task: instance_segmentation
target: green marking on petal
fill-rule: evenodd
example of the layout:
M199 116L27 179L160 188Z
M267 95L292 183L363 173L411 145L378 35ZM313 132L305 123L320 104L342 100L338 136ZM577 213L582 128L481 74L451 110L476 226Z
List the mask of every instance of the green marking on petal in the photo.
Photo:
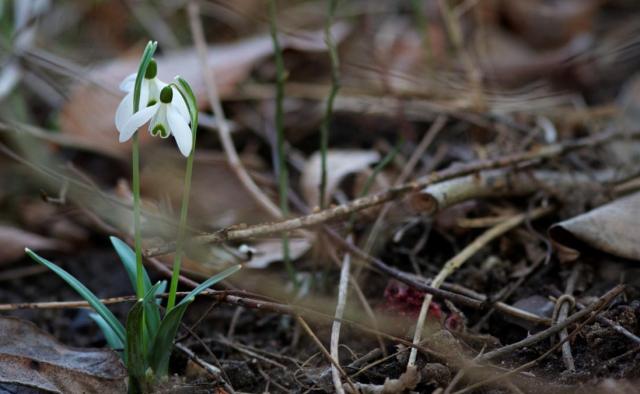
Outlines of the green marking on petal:
M152 99L148 101L147 107L149 107L154 105L158 102L154 99Z
M148 79L152 79L156 77L157 75L157 64L155 60L151 59L149 64L147 67L145 74L145 78Z
M171 87L172 86L166 86L161 90L160 95L160 100L161 102L166 104L171 103L173 96L173 91Z
M168 138L170 134L168 133L170 132L163 127L162 128L160 131L160 134L161 138Z
M151 131L151 135L155 137L159 135L162 137L164 133L166 133L164 126L161 124L157 124Z

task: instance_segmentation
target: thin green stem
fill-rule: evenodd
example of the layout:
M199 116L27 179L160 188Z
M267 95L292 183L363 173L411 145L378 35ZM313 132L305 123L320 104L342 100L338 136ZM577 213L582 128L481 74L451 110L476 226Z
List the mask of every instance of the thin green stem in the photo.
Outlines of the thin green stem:
M327 154L329 142L329 132L335 98L340 88L339 71L339 58L335 42L332 37L331 30L338 1L336 0L329 0L328 13L324 31L326 44L328 48L331 62L331 89L328 97L324 116L320 131L321 170L321 178L319 194L320 198L319 205L322 210L326 207L327 161Z
M144 290L142 256L142 248L140 222L140 171L139 148L139 139L137 131L133 136L132 157L132 179L134 206L134 237L136 260L136 294L138 298L144 297Z
M174 308L176 301L176 295L180 273L184 242L187 225L188 209L189 205L193 166L195 154L198 119L197 104L191 88L186 81L177 76L178 85L176 86L188 105L191 121L192 143L192 149L187 159L180 215L176 248L173 265L172 274L167 305L167 314Z
M195 149L195 132L193 132L194 147L187 160L181 208L176 248L173 265L172 275L167 306L167 313L175 306L176 296L180 272L186 226L190 196L191 183L193 166Z
M288 195L288 172L286 164L285 149L284 124L284 111L283 107L284 93L284 86L286 75L281 47L279 41L276 23L276 17L277 11L276 0L269 0L270 30L271 37L274 49L276 69L276 97L275 124L277 139L278 170L279 198L280 208L284 217L289 214ZM290 258L289 241L288 235L284 234L282 238L284 262L289 275L296 289L298 285L294 268Z
M385 156L374 168L371 173L367 178L364 185L359 197L362 197L368 194L374 182L377 177L382 171L386 166L390 164L399 152L404 140L403 138L399 138L392 150L388 152ZM347 233L350 233L355 223L356 216L355 212L350 215L349 221L347 227Z

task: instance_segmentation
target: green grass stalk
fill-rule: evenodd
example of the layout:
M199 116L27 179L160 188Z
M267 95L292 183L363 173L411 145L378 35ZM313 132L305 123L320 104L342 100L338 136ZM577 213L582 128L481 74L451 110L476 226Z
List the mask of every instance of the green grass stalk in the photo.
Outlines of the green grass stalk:
M285 149L284 124L284 111L283 107L284 93L284 85L286 77L282 52L278 36L277 22L276 21L277 9L276 0L269 0L270 32L274 50L276 69L276 97L275 124L277 140L278 177L279 191L279 203L283 216L287 217L289 213L288 194L288 172L286 164ZM287 233L282 238L284 264L291 279L297 289L297 285L296 273L290 258L289 239Z
M330 0L328 10L324 31L326 44L328 48L331 64L331 89L327 99L325 112L320 131L321 170L321 178L319 194L319 205L322 210L326 207L327 162L327 155L329 140L329 132L335 98L340 88L339 69L339 58L335 42L332 37L331 30L338 1L336 0Z
M392 150L388 152L382 160L377 163L372 172L367 178L363 187L363 188L358 197L363 197L368 194L374 182L377 177L382 171L385 168L392 162L398 153L403 143L403 138L400 138L395 145ZM355 223L356 216L355 212L350 215L349 221L347 227L347 233L351 232Z

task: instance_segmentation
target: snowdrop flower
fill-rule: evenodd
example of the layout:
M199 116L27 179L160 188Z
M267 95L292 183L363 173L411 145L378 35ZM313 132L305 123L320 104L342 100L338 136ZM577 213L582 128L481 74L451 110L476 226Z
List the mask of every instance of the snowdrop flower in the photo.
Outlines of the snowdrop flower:
M139 111L134 114L133 109L134 90L137 74L135 73L125 78L120 85L120 90L127 93L116 110L115 119L116 128L120 132L119 141L124 142L130 139L138 128L148 121L155 113L158 109L158 104L160 92L167 84L157 78L157 65L153 59L148 66L144 77L142 81L140 92Z
M133 99L136 74L132 74L123 80L120 86L121 90L128 93L121 102L116 112L115 119L116 127L120 133L119 141L124 142L130 139L139 128L150 120L149 130L153 136L158 136L166 138L173 134L181 153L186 157L190 154L192 147L191 130L189 126L190 118L187 106L181 95L174 86L166 84L157 77L157 64L152 60L147 68L140 90L140 110L133 114Z
M175 86L169 84L161 90L158 110L153 116L149 126L149 130L154 137L159 135L162 139L173 135L180 151L187 158L192 151L192 135L190 125L190 115L186 104L182 96Z

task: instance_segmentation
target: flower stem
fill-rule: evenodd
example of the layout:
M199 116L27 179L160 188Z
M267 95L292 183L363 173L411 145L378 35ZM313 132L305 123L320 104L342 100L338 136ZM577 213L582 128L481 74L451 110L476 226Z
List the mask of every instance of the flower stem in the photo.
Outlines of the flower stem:
M191 151L187 159L184 182L180 216L172 274L166 311L167 315L174 307L176 303L176 296L180 272L188 212L194 159L195 155L197 128L198 130L198 107L191 86L180 76L175 77L176 82L172 84L184 99L188 109L190 118L192 142Z
M137 131L133 136L132 157L132 175L134 207L134 235L136 262L136 294L138 298L144 297L144 290L142 256L142 248L140 222L140 173L139 150L139 139Z
M187 159L180 215L178 233L170 286L166 312L169 313L175 305L176 300L176 296L181 266L181 261L183 250L188 211L192 176L195 151L197 124L192 125L192 150ZM193 123L197 123L196 118Z

